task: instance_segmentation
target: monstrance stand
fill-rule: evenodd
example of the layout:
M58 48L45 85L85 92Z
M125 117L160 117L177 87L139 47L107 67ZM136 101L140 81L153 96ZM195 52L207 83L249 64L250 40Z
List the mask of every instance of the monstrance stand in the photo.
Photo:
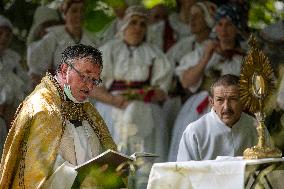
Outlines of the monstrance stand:
M257 47L257 43L255 37L251 36L249 40L250 49L247 56L245 58L242 67L240 77L240 94L242 103L250 112L254 113L259 124L257 129L258 133L258 141L257 145L251 148L246 149L243 154L244 159L253 159L272 158L281 157L282 155L281 151L277 148L271 147L267 144L267 141L265 133L266 128L264 123L265 115L263 111L263 107L268 96L270 95L274 88L273 75L273 71L271 67L268 59L261 50Z

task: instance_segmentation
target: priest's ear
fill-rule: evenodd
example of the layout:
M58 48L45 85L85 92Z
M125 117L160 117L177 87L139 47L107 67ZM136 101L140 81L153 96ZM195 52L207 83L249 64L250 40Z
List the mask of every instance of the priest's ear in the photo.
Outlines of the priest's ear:
M66 79L67 75L67 73L69 65L65 63L63 63L62 65L61 63L59 70L58 70L60 74L62 79Z

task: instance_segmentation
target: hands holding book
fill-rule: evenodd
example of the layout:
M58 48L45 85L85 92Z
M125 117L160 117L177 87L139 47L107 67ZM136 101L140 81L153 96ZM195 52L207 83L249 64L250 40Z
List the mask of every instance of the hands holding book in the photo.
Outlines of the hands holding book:
M123 182L123 178L127 177L129 172L129 164L135 159L120 153L113 150L107 150L105 152L81 165L78 166L74 169L78 172L73 189L79 186L83 186L87 187L92 186L102 186L106 188L117 188L124 187L125 183Z
M110 149L96 157L79 166L75 167L75 169L78 173L78 174L72 188L75 188L79 186L102 186L109 189L114 188L120 188L125 186L125 182L124 182L123 178L125 178L129 175L130 169L130 165L136 169L138 169L141 165L141 158L156 158L157 155L149 153L139 152L141 153L134 153L131 157Z
M122 187L125 183L124 183L122 178L126 178L127 177L129 172L128 169L129 165L127 163L123 166L119 166L114 170L107 164L102 165L102 166L92 169L85 177L80 183L81 184L77 183L81 187L87 187L85 188L96 186L102 186L105 188L118 188Z

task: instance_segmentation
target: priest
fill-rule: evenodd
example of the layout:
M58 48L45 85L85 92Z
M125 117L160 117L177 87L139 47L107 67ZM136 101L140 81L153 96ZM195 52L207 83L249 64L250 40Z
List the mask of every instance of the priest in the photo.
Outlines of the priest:
M17 188L71 188L74 182L77 173L73 166L82 164L101 153L107 149L111 149L116 150L116 146L111 137L105 123L95 108L88 101L90 95L101 82L100 77L102 66L102 61L101 52L90 46L82 45L68 46L62 54L62 58L55 75L47 74L31 94L22 102L17 111L6 141L1 162L0 177L0 189ZM87 177L81 186L85 185L89 187L93 180Z

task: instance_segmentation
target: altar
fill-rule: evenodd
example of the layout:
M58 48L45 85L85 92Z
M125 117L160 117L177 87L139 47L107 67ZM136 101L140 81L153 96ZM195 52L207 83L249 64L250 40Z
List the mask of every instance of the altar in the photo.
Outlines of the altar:
M245 160L241 157L219 157L215 160L197 161L179 162L157 163L153 165L149 178L147 189L261 189L284 189L284 158L273 158L254 160Z

